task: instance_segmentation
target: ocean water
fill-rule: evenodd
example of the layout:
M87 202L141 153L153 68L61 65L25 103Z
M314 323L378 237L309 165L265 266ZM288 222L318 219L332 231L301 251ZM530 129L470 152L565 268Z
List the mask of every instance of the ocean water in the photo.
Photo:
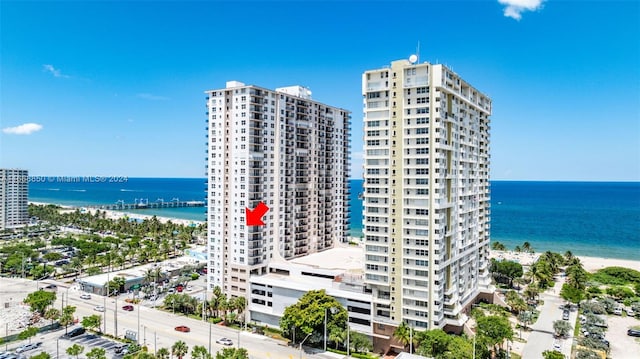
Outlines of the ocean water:
M491 240L503 242L510 250L528 240L537 251L550 250L560 252L571 250L573 254L615 258L640 260L640 182L552 182L492 181L491 186ZM29 186L29 201L45 202L79 206L86 205L111 204L121 200L131 204L142 199L151 202L161 199L168 201L175 198L184 201L190 200L205 201L205 179L130 178L125 181L105 182L80 181L76 182L53 181L31 182ZM351 180L351 236L362 236L362 202L358 197L363 187L363 180ZM135 211L138 213L201 221L206 220L205 208L150 209Z

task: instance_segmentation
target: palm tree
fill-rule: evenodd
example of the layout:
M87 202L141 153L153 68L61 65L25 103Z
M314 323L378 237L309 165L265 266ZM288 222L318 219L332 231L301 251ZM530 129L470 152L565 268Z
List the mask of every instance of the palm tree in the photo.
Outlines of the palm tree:
M505 245L500 242L496 241L494 242L492 242L491 247L493 250L501 251L505 251L506 249Z
M169 359L170 355L170 353L168 349L166 348L159 348L155 355L157 359Z
M54 308L49 308L44 314L44 318L52 321L52 323L59 318L61 314L59 310Z
M240 317L242 322L244 323L244 316L241 315L244 311L246 308L247 302L245 297L239 297L235 298L235 308L237 311L238 316Z
M180 359L182 359L182 357L188 353L189 348L184 341L178 341L173 344L171 354L172 352L172 355L176 356Z
M522 246L522 250L525 252L529 253L533 253L534 252L533 248L529 242L527 241L525 241Z
M573 253L569 250L568 250L564 253L565 263L566 264L568 264L574 257Z
M212 356L210 354L204 346L194 346L191 352L191 358L194 359L208 359Z
M404 322L402 322L395 330L392 336L396 339L405 347L408 345L411 339L411 328Z
M73 345L68 348L67 348L66 352L69 356L70 355L77 357L75 358L78 359L79 355L83 352L84 348L83 346L77 344L73 344Z
M538 297L539 293L539 289L538 288L535 284L530 284L532 285L527 286L524 291L523 293L527 299L534 300Z
M521 252L522 252L522 250L520 246L516 246L514 249L514 251L518 253Z

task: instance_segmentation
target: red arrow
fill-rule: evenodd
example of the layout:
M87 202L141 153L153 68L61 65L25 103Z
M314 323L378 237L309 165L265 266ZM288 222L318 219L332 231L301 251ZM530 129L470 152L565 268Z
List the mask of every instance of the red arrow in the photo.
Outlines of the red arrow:
M266 224L260 219L269 211L269 207L261 201L258 204L254 210L250 210L249 207L245 208L246 222L247 226L261 226Z

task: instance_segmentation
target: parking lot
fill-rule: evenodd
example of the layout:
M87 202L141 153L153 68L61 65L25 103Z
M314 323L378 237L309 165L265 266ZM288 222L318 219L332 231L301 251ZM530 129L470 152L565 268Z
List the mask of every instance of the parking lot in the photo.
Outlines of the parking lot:
M14 355L6 354L0 357L4 359L17 359L28 358L42 352L50 354L52 358L71 359L76 359L67 354L66 350L73 345L77 344L84 347L83 354L85 354L93 348L101 348L105 349L107 358L116 358L121 357L113 351L116 347L124 345L123 343L110 340L91 333L86 333L73 338L62 338L66 331L63 329L56 331L38 335L30 341L34 344L41 343L33 349L25 351L21 353L16 353L16 350L28 342L27 340L9 344L2 347L1 352L5 353L7 350ZM77 327L69 327L68 331L72 330Z
M630 336L627 335L627 330L633 326L640 326L640 320L638 319L626 316L608 316L609 329L606 333L606 338L610 343L610 356L613 358L627 359L640 358L640 342L639 338Z

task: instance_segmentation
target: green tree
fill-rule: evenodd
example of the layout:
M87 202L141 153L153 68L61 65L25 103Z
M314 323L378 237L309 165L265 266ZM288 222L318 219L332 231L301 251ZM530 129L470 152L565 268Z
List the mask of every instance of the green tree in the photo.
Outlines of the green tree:
M191 358L194 359L212 359L211 355L208 351L204 346L196 346L198 345L194 346L191 352Z
M47 309L44 315L44 318L48 320L51 320L52 323L59 318L61 314L59 310L55 308L50 308L48 309Z
M243 348L225 348L220 351L217 352L215 358L218 359L249 359L249 356L247 350Z
M351 331L350 336L350 347L352 351L361 353L365 353L373 349L372 343L366 335L357 332Z
M77 357L75 358L78 359L79 355L84 351L84 347L80 345L76 344L73 344L73 345L68 348L67 348L66 352L69 356L70 355Z
M534 250L530 243L526 241L525 241L522 246L522 251L529 253L533 253L534 251Z
M491 248L494 250L501 251L505 251L506 249L505 245L500 242L496 241L493 241L491 244Z
M450 341L445 352L436 358L441 359L473 359L473 342L467 338L459 336L451 336ZM476 343L476 358L485 358L489 356L486 347L482 347L480 343Z
M560 337L567 337L569 334L571 330L571 326L567 321L561 320L557 320L553 322L553 326L555 334Z
M523 311L518 314L517 319L521 322L525 329L527 329L528 325L532 323L533 317L532 313L529 311Z
M106 353L105 349L98 347L93 347L86 355L87 359L106 359Z
M63 309L62 313L59 320L60 324L65 327L65 333L67 333L68 326L74 323L75 320L74 315L76 308L75 306L65 306Z
M501 316L495 316L485 316L477 319L477 332L480 337L482 337L491 348L495 348L496 345L501 345L505 339L513 339L513 330L509 321L508 318Z
M188 345L183 341L178 341L173 344L172 349L172 354L180 359L182 359L182 357L188 353L189 349Z
M419 346L418 354L429 357L438 357L446 352L453 337L448 335L441 329L435 329L431 330L421 331L416 334L416 340Z
M577 304L585 298L585 290L576 288L567 283L564 283L561 288L560 295L563 299L571 303Z
M555 350L551 351L552 350L547 350L542 353L544 359L565 359L565 355L560 352Z
M51 355L45 352L42 352L40 353L29 357L29 359L51 359Z
M412 334L412 328L409 327L405 322L401 322L399 326L394 330L393 336L396 340L406 348L409 344L411 340Z
M83 317L82 321L81 323L84 328L89 329L93 329L97 328L99 329L102 323L102 316L95 314L93 315Z
M335 298L326 294L325 290L313 290L307 292L299 299L297 303L286 308L280 322L280 327L285 337L291 338L295 327L295 335L294 342L298 343L311 333L322 333L324 329L324 324L325 312L327 316L327 331L330 332L334 327L345 328L347 319L347 312ZM308 341L317 343L322 341L322 335L310 337Z
M23 340L28 339L30 344L31 338L37 335L39 331L37 327L32 327L30 326L18 334L18 338L19 340Z
M169 359L170 355L170 353L168 349L166 348L161 348L159 349L158 349L155 355L157 359Z
M25 298L24 303L30 305L31 311L36 312L43 317L47 307L54 303L56 299L56 294L52 292L42 290L38 290L38 291L31 293Z
M338 327L333 327L329 333L328 337L328 341L335 343L335 347L337 350L339 345L343 345L346 343L347 337L347 332Z
M510 287L514 286L513 285L513 280L522 276L523 274L523 268L521 264L514 261L503 260L501 261L492 260L491 263L490 270L497 279L507 279Z

